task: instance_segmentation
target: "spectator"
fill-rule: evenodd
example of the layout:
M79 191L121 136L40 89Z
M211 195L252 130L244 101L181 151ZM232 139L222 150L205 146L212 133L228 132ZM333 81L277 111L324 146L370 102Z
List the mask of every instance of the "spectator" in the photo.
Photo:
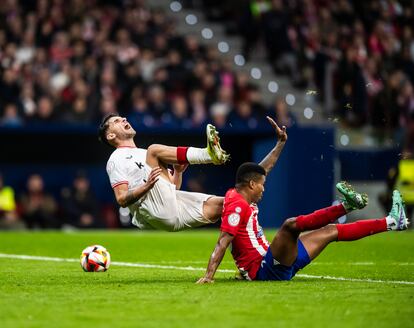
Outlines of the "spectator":
M148 91L149 107L149 111L154 115L156 120L160 123L163 119L167 120L170 113L170 105L166 99L165 92L163 88L159 85L152 85Z
M4 182L2 174L0 174L0 228L21 228L22 225L17 214L17 209L16 207L14 191L12 187L4 185Z
M132 95L132 108L128 116L128 120L134 127L139 129L140 126L151 127L155 125L156 123L153 117L148 110L148 104L146 98L144 98L140 89L135 88Z
M192 127L192 122L190 118L186 99L182 96L177 96L172 100L171 109L171 119L168 124L169 125L175 127L186 129L188 129Z
M88 106L87 101L84 97L79 97L75 99L73 103L70 107L69 112L64 115L63 120L66 122L74 124L85 124L89 123L91 119L91 115L88 111Z
M241 101L235 106L235 111L230 114L229 121L230 126L236 129L242 130L254 129L258 127L259 121L256 116L252 112L251 104L245 101Z
M26 119L29 119L34 116L34 115L36 111L36 103L34 97L34 91L33 84L31 83L25 83L22 88L22 89L18 103L20 108L21 108L22 113L25 115Z
M290 112L286 103L283 99L279 98L276 98L274 104L269 109L268 115L273 118L274 118L275 122L280 126L285 126L288 128L292 127L295 123L295 119L294 115Z
M62 202L63 214L65 218L65 222L71 226L79 228L103 228L104 226L103 222L99 219L98 203L93 193L90 188L90 181L83 171L77 173L71 188L64 188L62 191Z
M200 89L195 89L191 91L190 96L190 109L193 125L193 126L197 127L201 126L205 124L207 120L208 112L205 100L205 93Z
M21 216L29 229L40 228L59 228L60 224L57 220L56 215L57 205L55 199L45 191L43 178L38 174L31 174L27 181L26 192L21 196L20 200Z
M37 111L33 119L33 122L38 123L51 122L55 120L57 116L57 112L56 114L55 109L53 106L53 102L51 98L47 96L42 96L39 100L37 104Z
M19 116L17 107L13 104L7 104L4 109L4 113L0 119L0 126L7 127L19 127L23 125L23 121L21 117Z
M227 122L228 115L229 113L228 108L226 105L219 103L215 103L217 104L213 104L210 108L210 113L212 120L213 124L218 128L223 128L226 126Z

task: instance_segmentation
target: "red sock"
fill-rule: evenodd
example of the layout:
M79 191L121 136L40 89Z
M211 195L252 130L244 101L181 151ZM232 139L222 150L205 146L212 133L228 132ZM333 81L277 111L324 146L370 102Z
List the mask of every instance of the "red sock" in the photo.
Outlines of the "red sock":
M338 224L336 225L338 232L338 236L337 241L351 241L360 239L364 237L378 233L387 231L387 223L385 218L381 219L376 219L356 221L357 222L346 224Z
M300 231L304 231L313 230L326 226L328 224L333 222L340 217L346 214L346 211L342 204L340 204L318 210L310 214L298 216L296 219L296 226Z
M187 164L189 163L187 159L187 153L188 147L177 147L177 158L178 164Z

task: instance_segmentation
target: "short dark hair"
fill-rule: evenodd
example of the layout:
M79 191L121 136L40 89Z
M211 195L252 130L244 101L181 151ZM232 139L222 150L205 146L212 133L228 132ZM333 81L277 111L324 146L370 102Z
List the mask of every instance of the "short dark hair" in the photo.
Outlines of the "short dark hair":
M111 146L107 139L106 133L109 126L109 119L118 115L114 113L110 113L104 117L99 127L98 132L98 139L103 143L109 146Z
M236 185L239 185L249 183L249 181L254 180L258 180L261 176L265 176L266 175L266 171L261 165L251 162L246 162L239 166L237 170L236 177Z

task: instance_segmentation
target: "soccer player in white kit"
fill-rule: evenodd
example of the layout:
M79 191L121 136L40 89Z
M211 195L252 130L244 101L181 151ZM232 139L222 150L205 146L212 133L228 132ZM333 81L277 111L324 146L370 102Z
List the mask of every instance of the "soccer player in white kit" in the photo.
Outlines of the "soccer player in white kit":
M135 131L126 119L115 114L109 114L103 121L99 129L100 140L105 143L116 148L108 160L106 169L118 204L123 207L128 207L133 217L131 222L141 229L157 229L169 231L178 231L215 222L220 218L223 204L223 197L200 193L180 191L183 172L189 164L203 164L212 163L217 165L223 164L229 159L229 155L220 147L218 135L213 125L207 125L207 148L181 147L174 147L157 144L153 144L147 149L137 148L134 141ZM167 168L168 163L175 167L172 175Z

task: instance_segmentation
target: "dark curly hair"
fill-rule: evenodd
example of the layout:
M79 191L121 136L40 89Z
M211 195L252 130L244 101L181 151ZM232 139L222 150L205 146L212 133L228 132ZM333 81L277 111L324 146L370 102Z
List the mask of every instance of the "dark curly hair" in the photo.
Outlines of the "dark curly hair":
M109 126L108 120L113 117L118 116L117 114L113 113L111 113L104 117L99 127L98 132L98 139L103 143L107 145L112 147L108 141L106 136L107 130Z
M236 177L236 185L241 185L250 183L248 182L252 180L258 181L257 180L262 176L266 176L266 172L264 168L260 165L252 162L246 162L239 166L237 170Z

